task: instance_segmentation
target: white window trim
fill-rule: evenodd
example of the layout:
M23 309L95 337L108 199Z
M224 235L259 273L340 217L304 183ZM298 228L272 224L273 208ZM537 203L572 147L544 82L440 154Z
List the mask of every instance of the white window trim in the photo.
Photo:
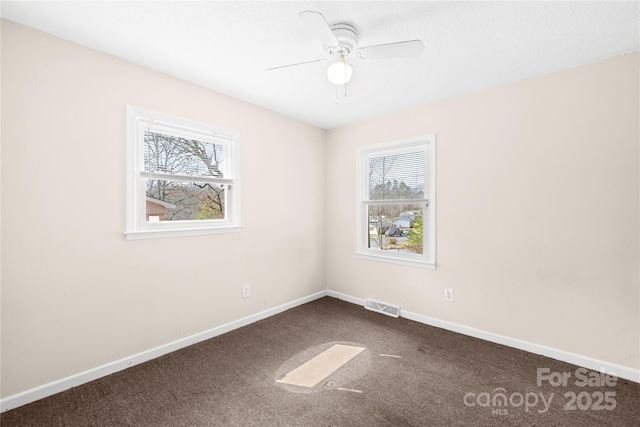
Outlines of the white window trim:
M431 134L418 137L357 148L356 181L356 257L360 259L431 269L436 269L436 134ZM427 166L426 202L427 206L423 213L424 217L423 228L425 235L423 239L424 245L422 254L410 254L368 249L366 243L368 236L366 228L369 224L366 201L369 193L367 172L369 155L384 155L386 150L390 153L396 153L402 150L410 151L416 147L425 145Z
M126 227L125 236L127 240L191 236L237 232L241 230L240 215L240 164L239 160L240 146L239 133L190 120L127 105L126 111L127 121L127 168L126 191ZM149 124L168 133L173 133L179 129L180 136L187 134L202 141L223 141L233 148L225 153L225 161L229 163L231 176L223 178L205 178L206 181L218 181L233 184L232 194L227 203L227 218L223 220L207 220L148 223L145 219L146 209L146 193L141 171L138 168L140 156L142 155L141 132Z

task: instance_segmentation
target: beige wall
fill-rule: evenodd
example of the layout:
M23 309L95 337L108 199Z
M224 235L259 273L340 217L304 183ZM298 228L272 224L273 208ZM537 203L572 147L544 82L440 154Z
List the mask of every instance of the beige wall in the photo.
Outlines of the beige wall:
M326 289L361 298L372 297L401 305L405 310L639 369L639 210L640 186L638 54L607 60L411 110L327 132L268 111L3 20L2 25L2 350L2 398L78 373ZM235 234L125 242L123 235L125 215L125 104L130 104L239 131L242 139L242 232ZM430 133L438 134L438 270L432 271L355 259L355 150L360 146ZM444 303L443 287L456 288L456 303ZM252 297L240 299L240 285L252 284ZM99 216L84 213L85 207L107 206Z
M324 131L283 116L3 20L2 33L2 397L8 396L182 338L326 289L323 234L324 162ZM244 228L240 233L195 237L126 241L123 234L125 227L125 107L127 103L241 132L242 221ZM241 285L251 283L252 297L241 300Z
M399 305L407 311L637 369L639 364L639 55L632 54L542 76L506 86L417 108L328 132L326 157L327 255L327 288L359 298L370 297ZM437 271L360 260L355 258L355 147L432 133L437 133ZM444 302L444 287L455 288L456 303Z

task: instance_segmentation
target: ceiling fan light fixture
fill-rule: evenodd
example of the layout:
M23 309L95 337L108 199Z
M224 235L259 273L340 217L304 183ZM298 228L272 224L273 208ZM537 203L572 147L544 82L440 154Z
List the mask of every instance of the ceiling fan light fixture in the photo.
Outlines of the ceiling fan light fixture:
M344 58L341 58L334 62L327 68L327 72L328 78L330 82L336 85L341 85L345 84L351 80L353 70L352 66L344 61Z

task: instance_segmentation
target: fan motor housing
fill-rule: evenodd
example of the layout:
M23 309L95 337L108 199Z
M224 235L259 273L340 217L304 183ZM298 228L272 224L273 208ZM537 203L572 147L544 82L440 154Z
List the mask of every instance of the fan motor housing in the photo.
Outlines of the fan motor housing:
M339 23L332 25L331 30L339 43L338 47L334 50L337 52L347 54L351 52L356 48L357 44L357 31L356 27L350 24L346 23ZM335 52L332 49L332 53Z

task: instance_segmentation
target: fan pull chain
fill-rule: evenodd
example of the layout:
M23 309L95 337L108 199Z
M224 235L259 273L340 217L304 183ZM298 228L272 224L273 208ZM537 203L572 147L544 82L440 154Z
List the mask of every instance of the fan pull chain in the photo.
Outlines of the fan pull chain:
M347 95L347 80L348 82L347 75L347 70L346 61L344 55L342 55L342 60L344 64L343 71L344 69L344 96L346 99Z
M336 84L335 93L335 104L339 104L339 93L338 95L339 90L339 86L337 85ZM344 86L344 98L347 98L348 95L347 90L347 85L346 83L342 86Z

